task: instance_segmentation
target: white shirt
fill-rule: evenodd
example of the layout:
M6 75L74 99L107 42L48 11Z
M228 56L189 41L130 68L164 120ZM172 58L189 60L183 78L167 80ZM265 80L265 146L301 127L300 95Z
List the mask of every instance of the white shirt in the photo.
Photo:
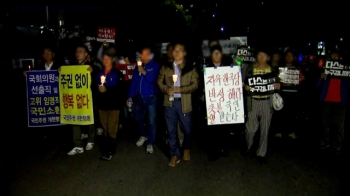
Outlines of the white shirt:
M53 67L53 62L51 62L48 66L45 62L45 70L47 71L51 70L52 65Z

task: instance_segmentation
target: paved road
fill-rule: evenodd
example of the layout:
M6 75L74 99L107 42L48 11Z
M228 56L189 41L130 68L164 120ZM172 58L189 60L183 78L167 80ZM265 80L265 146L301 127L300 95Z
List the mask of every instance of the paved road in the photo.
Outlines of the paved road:
M109 162L99 161L99 152L97 148L76 156L67 156L64 152L56 153L41 153L33 152L24 158L18 158L19 154L12 155L13 160L17 160L9 165L2 165L8 169L2 173L8 176L7 185L11 195L27 196L110 196L114 195L137 196L180 196L207 196L223 196L227 195L244 196L256 195L283 196L297 196L302 195L319 196L339 195L342 187L341 180L341 164L337 164L338 160L317 154L314 150L297 148L298 144L291 145L284 142L270 145L267 165L259 165L253 156L244 158L240 155L237 145L232 145L229 158L223 158L215 162L208 162L206 156L197 144L193 148L191 161L187 162L182 161L177 167L170 169L167 165L168 159L157 146L155 149L155 153L151 155L145 153L143 148L139 148L123 139L119 143L116 156ZM232 141L239 140L236 136Z

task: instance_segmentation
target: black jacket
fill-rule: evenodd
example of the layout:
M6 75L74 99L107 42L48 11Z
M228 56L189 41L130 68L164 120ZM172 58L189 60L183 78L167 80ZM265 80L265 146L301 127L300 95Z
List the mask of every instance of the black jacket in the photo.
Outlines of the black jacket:
M50 70L58 70L60 66L64 65L64 63L60 63L59 61L53 61L53 64ZM34 69L36 70L41 70L39 71L44 70L46 70L45 63L44 61L42 64L41 62L40 66L39 64L37 68Z
M103 74L106 78L106 82L103 84L106 88L106 92L102 93L98 91L97 92L96 96L97 108L99 110L120 110L122 107L126 99L124 94L123 91L123 87L125 86L124 82L123 75L119 70L115 69L114 69L106 75L104 74L104 70L103 70L98 74L97 75L96 81L98 81L96 85L96 86L98 90L99 85L101 85L100 79Z

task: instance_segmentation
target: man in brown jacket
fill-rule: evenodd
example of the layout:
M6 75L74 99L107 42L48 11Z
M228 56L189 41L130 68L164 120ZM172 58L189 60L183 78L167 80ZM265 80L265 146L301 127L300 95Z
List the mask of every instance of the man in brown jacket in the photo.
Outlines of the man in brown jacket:
M161 68L158 80L158 85L160 89L164 94L164 99L165 115L168 131L168 141L171 159L168 165L174 168L180 161L180 152L177 139L177 123L180 122L184 133L184 140L182 146L184 149L183 160L190 161L190 153L191 141L190 136L192 128L192 108L191 93L195 91L198 88L199 80L198 74L195 67L185 61L186 52L184 44L178 43L174 45L173 56L174 60L172 64L165 65Z

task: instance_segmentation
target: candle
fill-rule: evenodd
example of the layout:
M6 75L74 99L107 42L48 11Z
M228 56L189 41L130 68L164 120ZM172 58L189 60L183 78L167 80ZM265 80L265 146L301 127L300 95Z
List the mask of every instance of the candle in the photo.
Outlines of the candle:
M173 81L175 84L177 82L178 76L179 75L172 75Z
M101 76L101 84L104 84L106 79L106 77L105 76Z
M142 66L142 61L137 61L137 65L140 66Z
M31 70L31 66L29 64L28 69L30 72Z

